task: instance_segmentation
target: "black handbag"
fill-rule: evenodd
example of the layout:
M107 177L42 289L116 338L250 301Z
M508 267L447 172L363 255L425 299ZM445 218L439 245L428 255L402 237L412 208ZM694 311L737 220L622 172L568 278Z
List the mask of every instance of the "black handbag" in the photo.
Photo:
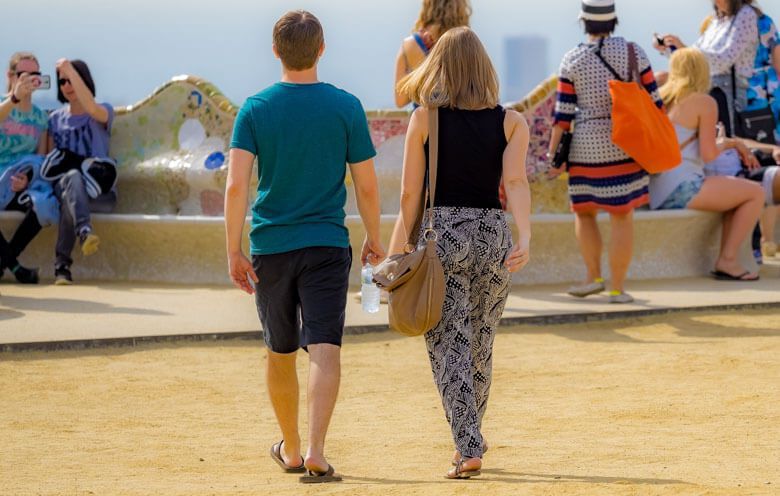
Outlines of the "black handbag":
M552 167L556 169L561 168L564 163L568 163L572 139L573 136L571 132L565 132L562 137L556 149L552 162Z
M737 136L768 144L775 145L776 143L774 133L776 127L776 123L774 115L770 107L748 111L738 112L736 116Z

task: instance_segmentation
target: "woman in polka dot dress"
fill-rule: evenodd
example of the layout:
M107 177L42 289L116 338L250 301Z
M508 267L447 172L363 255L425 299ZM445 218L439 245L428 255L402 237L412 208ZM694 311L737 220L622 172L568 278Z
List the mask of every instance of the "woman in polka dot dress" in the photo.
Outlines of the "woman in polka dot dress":
M555 118L550 150L552 155L563 135L575 121L568 166L571 207L576 216L576 235L588 272L587 281L569 289L569 295L581 297L599 293L606 289L601 269L602 240L595 216L601 210L608 212L611 220L610 259L611 283L610 303L628 303L634 300L623 288L632 254L633 230L633 210L647 203L649 178L643 169L612 141L611 100L608 83L616 78L614 71L625 81L629 81L629 44L624 38L611 36L617 24L613 0L584 0L581 15L588 40L565 55L561 64ZM648 58L641 48L634 44L642 84L661 108L662 104ZM553 178L562 172L562 168L549 170Z

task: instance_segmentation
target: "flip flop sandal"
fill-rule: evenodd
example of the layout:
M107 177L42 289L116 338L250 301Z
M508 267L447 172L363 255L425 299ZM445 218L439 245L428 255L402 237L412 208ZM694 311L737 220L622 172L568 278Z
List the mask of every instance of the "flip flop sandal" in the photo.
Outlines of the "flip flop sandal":
M294 467L289 465L285 463L281 454L281 448L284 441L283 440L278 443L272 445L270 452L271 457L282 469L286 473L304 473L307 472L302 459L300 466Z
M711 271L711 274L716 280L726 281L741 282L752 282L757 281L761 278L758 276L751 278L744 278L751 272L745 272L738 276L735 276L726 272L718 270Z
M330 464L325 472L318 472L310 470L307 470L307 475L301 476L299 479L300 482L305 484L320 483L340 482L343 480L341 476L335 474L334 469Z
M462 470L464 462L462 458L454 468L447 472L445 478L453 480L456 479L469 479L472 477L476 477L481 475L481 470Z

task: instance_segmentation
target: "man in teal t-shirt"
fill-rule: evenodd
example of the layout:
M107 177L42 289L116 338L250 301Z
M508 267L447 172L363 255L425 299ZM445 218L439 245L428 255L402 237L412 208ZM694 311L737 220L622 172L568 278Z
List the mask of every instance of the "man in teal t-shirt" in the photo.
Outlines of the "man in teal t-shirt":
M385 257L379 237L379 194L372 158L375 154L362 104L355 96L317 79L317 63L325 48L322 28L316 17L304 10L285 13L273 28L274 53L282 62L282 81L247 99L236 118L231 146L225 212L229 269L233 284L250 294L254 294L268 352L267 380L270 398L282 433L282 441L271 446L271 456L286 473L305 473L300 482L332 482L341 480L324 457L325 436L336 399L340 378L340 352L352 255L344 217L346 164L350 167L360 213L367 233L360 261L376 264ZM308 351L311 363L309 381L309 446L303 458L298 427L298 386L295 361L299 347ZM258 160L259 185L253 208L250 238L252 263L241 253L241 241L253 161Z

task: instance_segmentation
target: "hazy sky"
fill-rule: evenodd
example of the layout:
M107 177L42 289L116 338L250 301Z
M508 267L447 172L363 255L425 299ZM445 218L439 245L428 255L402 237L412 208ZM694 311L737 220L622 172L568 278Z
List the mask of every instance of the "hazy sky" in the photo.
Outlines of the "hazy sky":
M420 0L191 0L185 3L168 0L39 0L16 3L12 20L6 11L0 35L0 60L4 64L15 50L32 50L40 57L44 73L52 74L54 63L59 57L82 58L90 64L98 91L98 98L116 105L133 103L176 74L194 74L211 81L236 103L278 79L279 67L271 52L271 30L278 17L287 9L304 8L313 11L324 24L327 48L321 64L320 77L360 96L367 108L390 108L394 59L402 38L410 32L419 10ZM543 63L552 73L564 53L583 39L577 20L580 0L472 0L473 12L472 25L488 49L500 74L505 72L504 40L507 36L540 35L549 39L549 57ZM621 23L617 33L637 41L649 51L652 32L675 32L688 42L694 41L700 22L710 10L711 0L616 0ZM780 20L780 2L772 0L768 12ZM656 67L666 66L661 56L651 56ZM503 95L504 100L517 100L523 95ZM54 90L37 98L55 99Z

